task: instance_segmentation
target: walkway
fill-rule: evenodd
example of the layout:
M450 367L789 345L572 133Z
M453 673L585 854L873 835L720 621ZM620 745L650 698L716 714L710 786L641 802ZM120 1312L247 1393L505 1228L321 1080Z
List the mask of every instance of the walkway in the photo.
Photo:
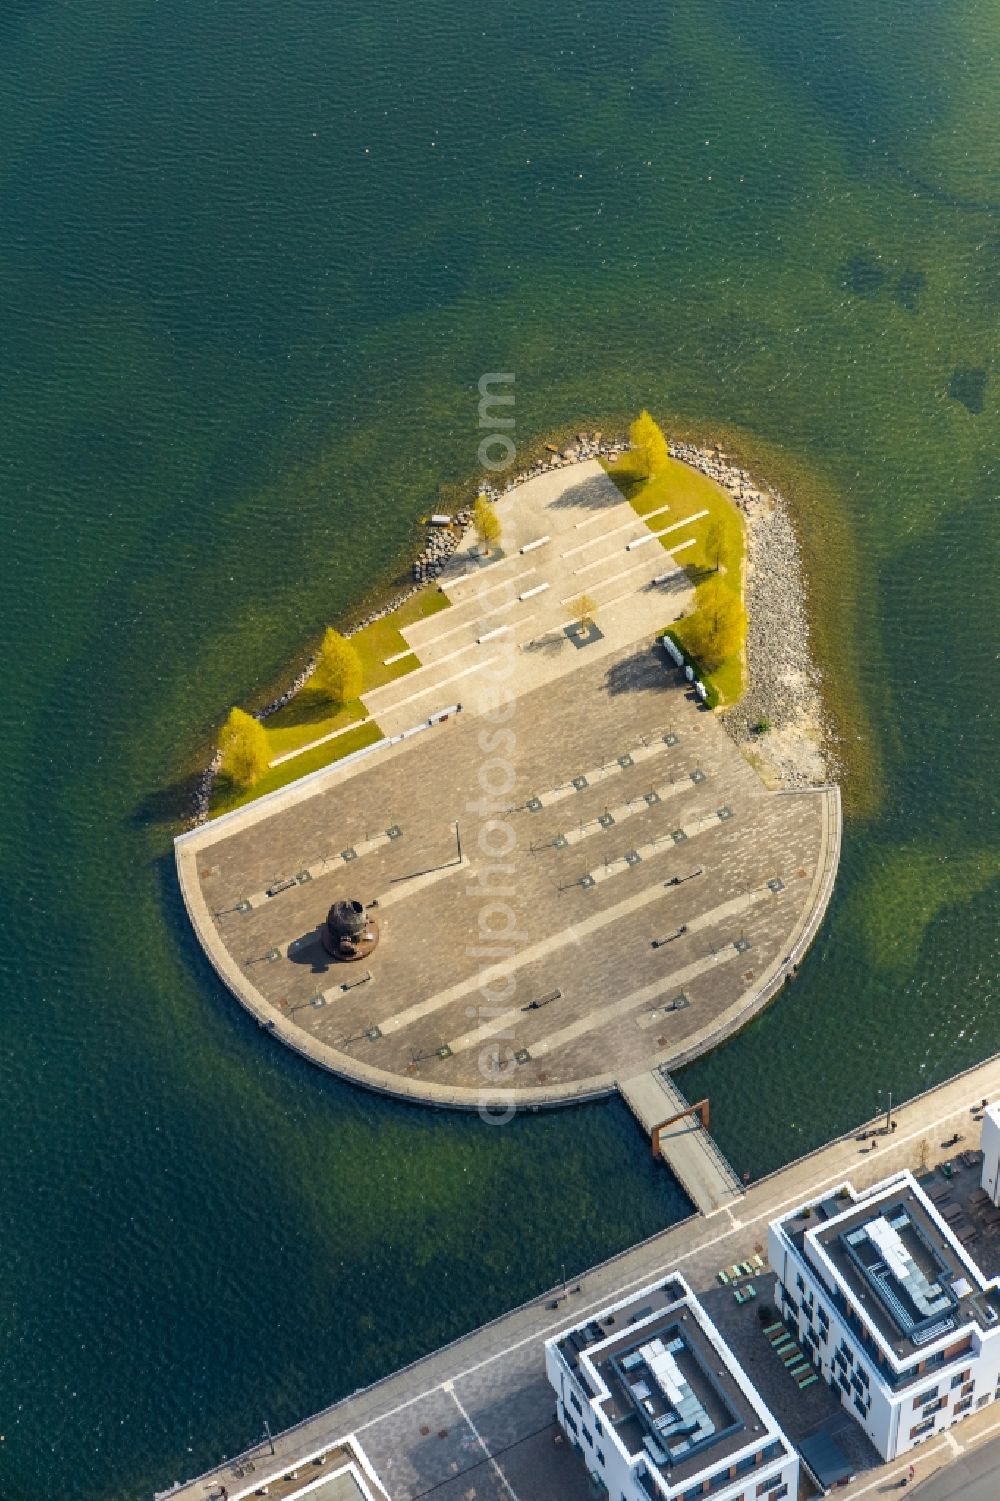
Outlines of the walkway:
M361 1440L392 1501L464 1501L580 1501L586 1478L567 1447L559 1445L552 1420L553 1402L544 1374L544 1339L618 1298L678 1268L700 1294L718 1288L717 1270L764 1248L769 1220L848 1177L860 1188L925 1158L932 1165L954 1149L943 1145L958 1130L968 1148L979 1140L969 1107L1000 1094L1000 1055L896 1111L897 1131L874 1153L858 1143L853 1132L749 1188L741 1201L708 1220L696 1215L584 1274L568 1291L551 1292L277 1436L273 1459L265 1449L252 1451L253 1476L241 1476L246 1460L234 1460L178 1489L171 1501L203 1501L225 1483L231 1501L250 1496L267 1479L316 1454L352 1431ZM997 1418L988 1410L914 1452L918 1477L961 1453L958 1446L996 1429ZM867 1471L842 1493L846 1501L868 1494L875 1496L907 1469L896 1464ZM780 1423L795 1424L803 1395L842 1409L822 1382L805 1395L788 1382L790 1411L774 1410ZM745 1317L756 1320L753 1304Z
M737 1176L697 1114L689 1113L659 1132L659 1153L700 1212L708 1217L742 1198L743 1188ZM690 1104L671 1077L663 1069L654 1069L619 1083L619 1091L651 1141L655 1130L669 1119L691 1109Z

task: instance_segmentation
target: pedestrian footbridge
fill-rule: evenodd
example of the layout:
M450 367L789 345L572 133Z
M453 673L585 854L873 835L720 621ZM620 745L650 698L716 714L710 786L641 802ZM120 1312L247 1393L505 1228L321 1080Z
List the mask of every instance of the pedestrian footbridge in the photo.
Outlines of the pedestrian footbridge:
M691 1105L665 1069L655 1068L618 1083L619 1092L650 1138L654 1152L664 1160L701 1213L708 1215L739 1201L743 1194L742 1184L711 1135L708 1126L708 1101Z

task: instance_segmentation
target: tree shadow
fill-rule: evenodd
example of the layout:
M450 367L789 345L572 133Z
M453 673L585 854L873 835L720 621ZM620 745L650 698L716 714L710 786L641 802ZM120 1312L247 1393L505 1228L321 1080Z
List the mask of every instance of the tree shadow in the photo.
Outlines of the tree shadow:
M651 579L637 592L648 593L668 594L688 591L691 582L685 569L679 569L675 572L669 574L659 582Z
M605 691L612 696L630 693L661 691L670 684L672 677L660 646L643 647L633 655L615 662L610 666L605 676L604 685Z
M644 488L648 481L648 476L638 475L628 469L616 469L613 475L609 475L613 482L626 499L631 500Z
M504 560L508 556L502 546L494 545L488 555L480 552L478 542L473 542L469 547L458 549L447 558L443 570L437 576L438 584L446 584L456 573L463 574L472 570L487 568Z
M269 729L310 724L329 718L336 712L336 707L328 696L318 689L306 683L290 701L266 720L266 724Z
M148 791L133 808L126 821L129 827L138 828L183 822L190 816L201 772L192 772L168 784Z
M592 476L574 485L549 502L547 509L559 510L573 508L580 508L594 510L610 510L612 506L619 504L619 494L609 497L604 474L600 476Z
M527 653L554 656L565 647L570 644L564 632L560 631L553 631L526 643L522 649Z
M306 683L288 703L267 718L265 723L268 730L290 729L327 722L335 729L351 724L358 713L358 699L338 707L330 697L319 688Z

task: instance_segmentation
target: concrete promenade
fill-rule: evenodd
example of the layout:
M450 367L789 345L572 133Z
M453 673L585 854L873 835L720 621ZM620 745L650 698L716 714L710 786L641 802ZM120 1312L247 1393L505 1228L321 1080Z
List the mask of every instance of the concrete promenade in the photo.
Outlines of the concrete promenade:
M348 1432L358 1435L392 1501L582 1501L589 1493L585 1471L554 1430L552 1401L544 1374L542 1342L566 1325L674 1269L682 1270L697 1292L709 1295L730 1322L722 1330L743 1358L735 1319L746 1314L746 1339L759 1338L754 1304L737 1314L716 1278L717 1270L765 1248L767 1221L807 1198L848 1178L862 1188L904 1167L931 1166L954 1153L950 1138L961 1132L963 1148L978 1147L979 1132L970 1112L982 1099L1000 1096L1000 1055L894 1111L897 1130L873 1148L851 1133L750 1187L738 1203L681 1223L585 1274L566 1292L549 1293L277 1436L274 1457L259 1449L177 1489L175 1501L205 1501L226 1487L230 1501L253 1495L267 1480L311 1459ZM920 1480L1000 1429L995 1411L988 1409L917 1450L914 1461ZM839 1404L823 1382L801 1395L786 1381L787 1395L771 1403L792 1437L803 1437L802 1428L843 1414ZM871 1450L871 1464L842 1495L877 1495L905 1473L908 1466L880 1466Z
M538 1107L601 1096L651 1067L679 1067L746 1024L794 971L826 910L839 860L842 812L836 786L769 792L721 726L672 666L654 637L692 602L691 583L596 463L548 473L520 487L502 502L505 554L484 566L457 554L441 582L452 606L404 630L422 666L365 697L386 736L427 729L320 772L177 838L176 859L182 894L195 931L219 976L268 1032L320 1065L377 1090L426 1103L475 1110L487 1105ZM378 919L381 942L363 965L341 965L324 951L320 930L333 901L360 900ZM576 620L584 592L596 603L593 621ZM678 550L689 532L680 515L669 540Z

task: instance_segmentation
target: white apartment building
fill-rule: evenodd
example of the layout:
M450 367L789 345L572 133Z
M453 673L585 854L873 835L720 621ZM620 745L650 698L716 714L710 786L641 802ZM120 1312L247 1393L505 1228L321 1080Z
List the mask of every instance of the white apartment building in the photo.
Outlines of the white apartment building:
M778 1278L778 1308L821 1373L885 1459L890 1461L1000 1396L1000 1279L986 1279L945 1218L909 1172L903 1172L860 1194L848 1183L769 1226L769 1257Z
M746 1501L796 1501L800 1466L797 1454L684 1279L675 1273L546 1341L546 1371L556 1395L558 1422L581 1456L598 1490L612 1501Z
M156 1493L155 1501L167 1501L178 1494L189 1495L194 1490L207 1501L225 1495L229 1501L250 1501L251 1497L269 1496L272 1501L388 1501L388 1496L359 1440L353 1434L292 1461L274 1462L268 1467L263 1456L258 1455L256 1462L248 1466L250 1478L229 1478L225 1491L219 1482L193 1481L184 1486L177 1482L171 1490ZM243 1477L243 1466L233 1472L235 1477Z
M981 1126L981 1147L983 1155L981 1186L988 1194L994 1207L1000 1203L1000 1105L994 1104L987 1107L983 1112Z

